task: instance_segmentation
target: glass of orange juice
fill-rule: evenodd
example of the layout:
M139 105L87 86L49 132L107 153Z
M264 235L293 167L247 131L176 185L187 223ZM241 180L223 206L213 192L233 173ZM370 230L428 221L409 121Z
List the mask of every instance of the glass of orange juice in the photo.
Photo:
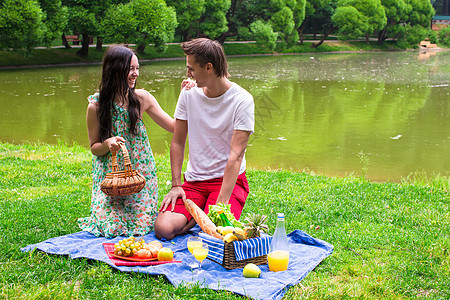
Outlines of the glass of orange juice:
M195 247L196 248L201 247L201 246L203 242L201 238L199 237L191 236L190 238L189 236L187 243L187 247L189 251L192 255L194 255L193 251ZM194 260L190 263L187 264L192 268L197 268L198 266L198 262L197 264Z
M267 257L268 259L269 270L274 272L287 270L289 261L289 252L287 251L281 250L277 250L269 253Z
M193 248L193 254L196 259L200 262L199 264L199 268L194 270L194 273L198 274L204 271L202 270L201 265L202 267L202 261L207 257L209 249L208 250L208 246L206 243L202 243L201 247L197 247Z

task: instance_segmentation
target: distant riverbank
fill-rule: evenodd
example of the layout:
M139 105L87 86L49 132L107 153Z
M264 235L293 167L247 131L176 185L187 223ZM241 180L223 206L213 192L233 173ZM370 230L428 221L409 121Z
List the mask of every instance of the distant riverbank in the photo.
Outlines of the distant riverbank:
M70 49L66 49L62 47L45 48L41 47L35 49L30 53L23 53L19 51L0 51L0 69L10 69L19 67L26 68L32 67L65 66L89 64L101 64L102 57L107 45L102 48L102 50L97 50L94 45L90 47L88 56L81 56L75 53L79 50L79 46L74 46ZM271 55L305 54L331 52L341 52L345 53L352 52L381 51L401 51L406 49L400 49L392 42L385 42L382 46L378 45L373 41L368 44L364 41L347 41L329 40L315 49L311 46L314 41L309 41L299 45L295 45L289 48L272 51L258 45L254 42L241 42L225 43L224 46L225 51L228 56ZM178 43L167 44L167 50L164 52L158 52L155 47L148 46L143 53L137 53L141 63L158 60L162 60L183 59L184 55Z

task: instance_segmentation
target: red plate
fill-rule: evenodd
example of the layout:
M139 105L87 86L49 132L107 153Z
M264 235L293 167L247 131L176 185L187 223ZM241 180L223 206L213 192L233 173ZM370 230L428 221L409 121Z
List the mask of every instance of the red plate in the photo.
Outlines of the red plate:
M127 257L121 256L114 254L114 252L109 252L110 255L116 258L118 258L124 260L138 262L144 262L157 260L157 257L149 258L146 259L142 258L138 258L134 256Z

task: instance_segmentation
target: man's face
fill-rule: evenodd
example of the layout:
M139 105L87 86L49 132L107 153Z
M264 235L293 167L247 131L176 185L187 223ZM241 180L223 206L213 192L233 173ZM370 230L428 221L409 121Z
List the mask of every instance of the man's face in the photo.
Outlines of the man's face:
M195 80L197 84L198 87L202 87L206 85L208 74L208 64L202 67L202 66L195 61L195 57L192 55L187 55L186 58L187 76Z

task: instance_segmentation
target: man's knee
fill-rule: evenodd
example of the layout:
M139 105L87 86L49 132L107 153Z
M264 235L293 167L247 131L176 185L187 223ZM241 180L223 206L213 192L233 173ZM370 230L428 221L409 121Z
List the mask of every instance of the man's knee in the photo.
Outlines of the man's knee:
M157 218L155 222L155 234L157 238L170 240L173 239L186 224L187 220L180 218L172 213L160 213Z

